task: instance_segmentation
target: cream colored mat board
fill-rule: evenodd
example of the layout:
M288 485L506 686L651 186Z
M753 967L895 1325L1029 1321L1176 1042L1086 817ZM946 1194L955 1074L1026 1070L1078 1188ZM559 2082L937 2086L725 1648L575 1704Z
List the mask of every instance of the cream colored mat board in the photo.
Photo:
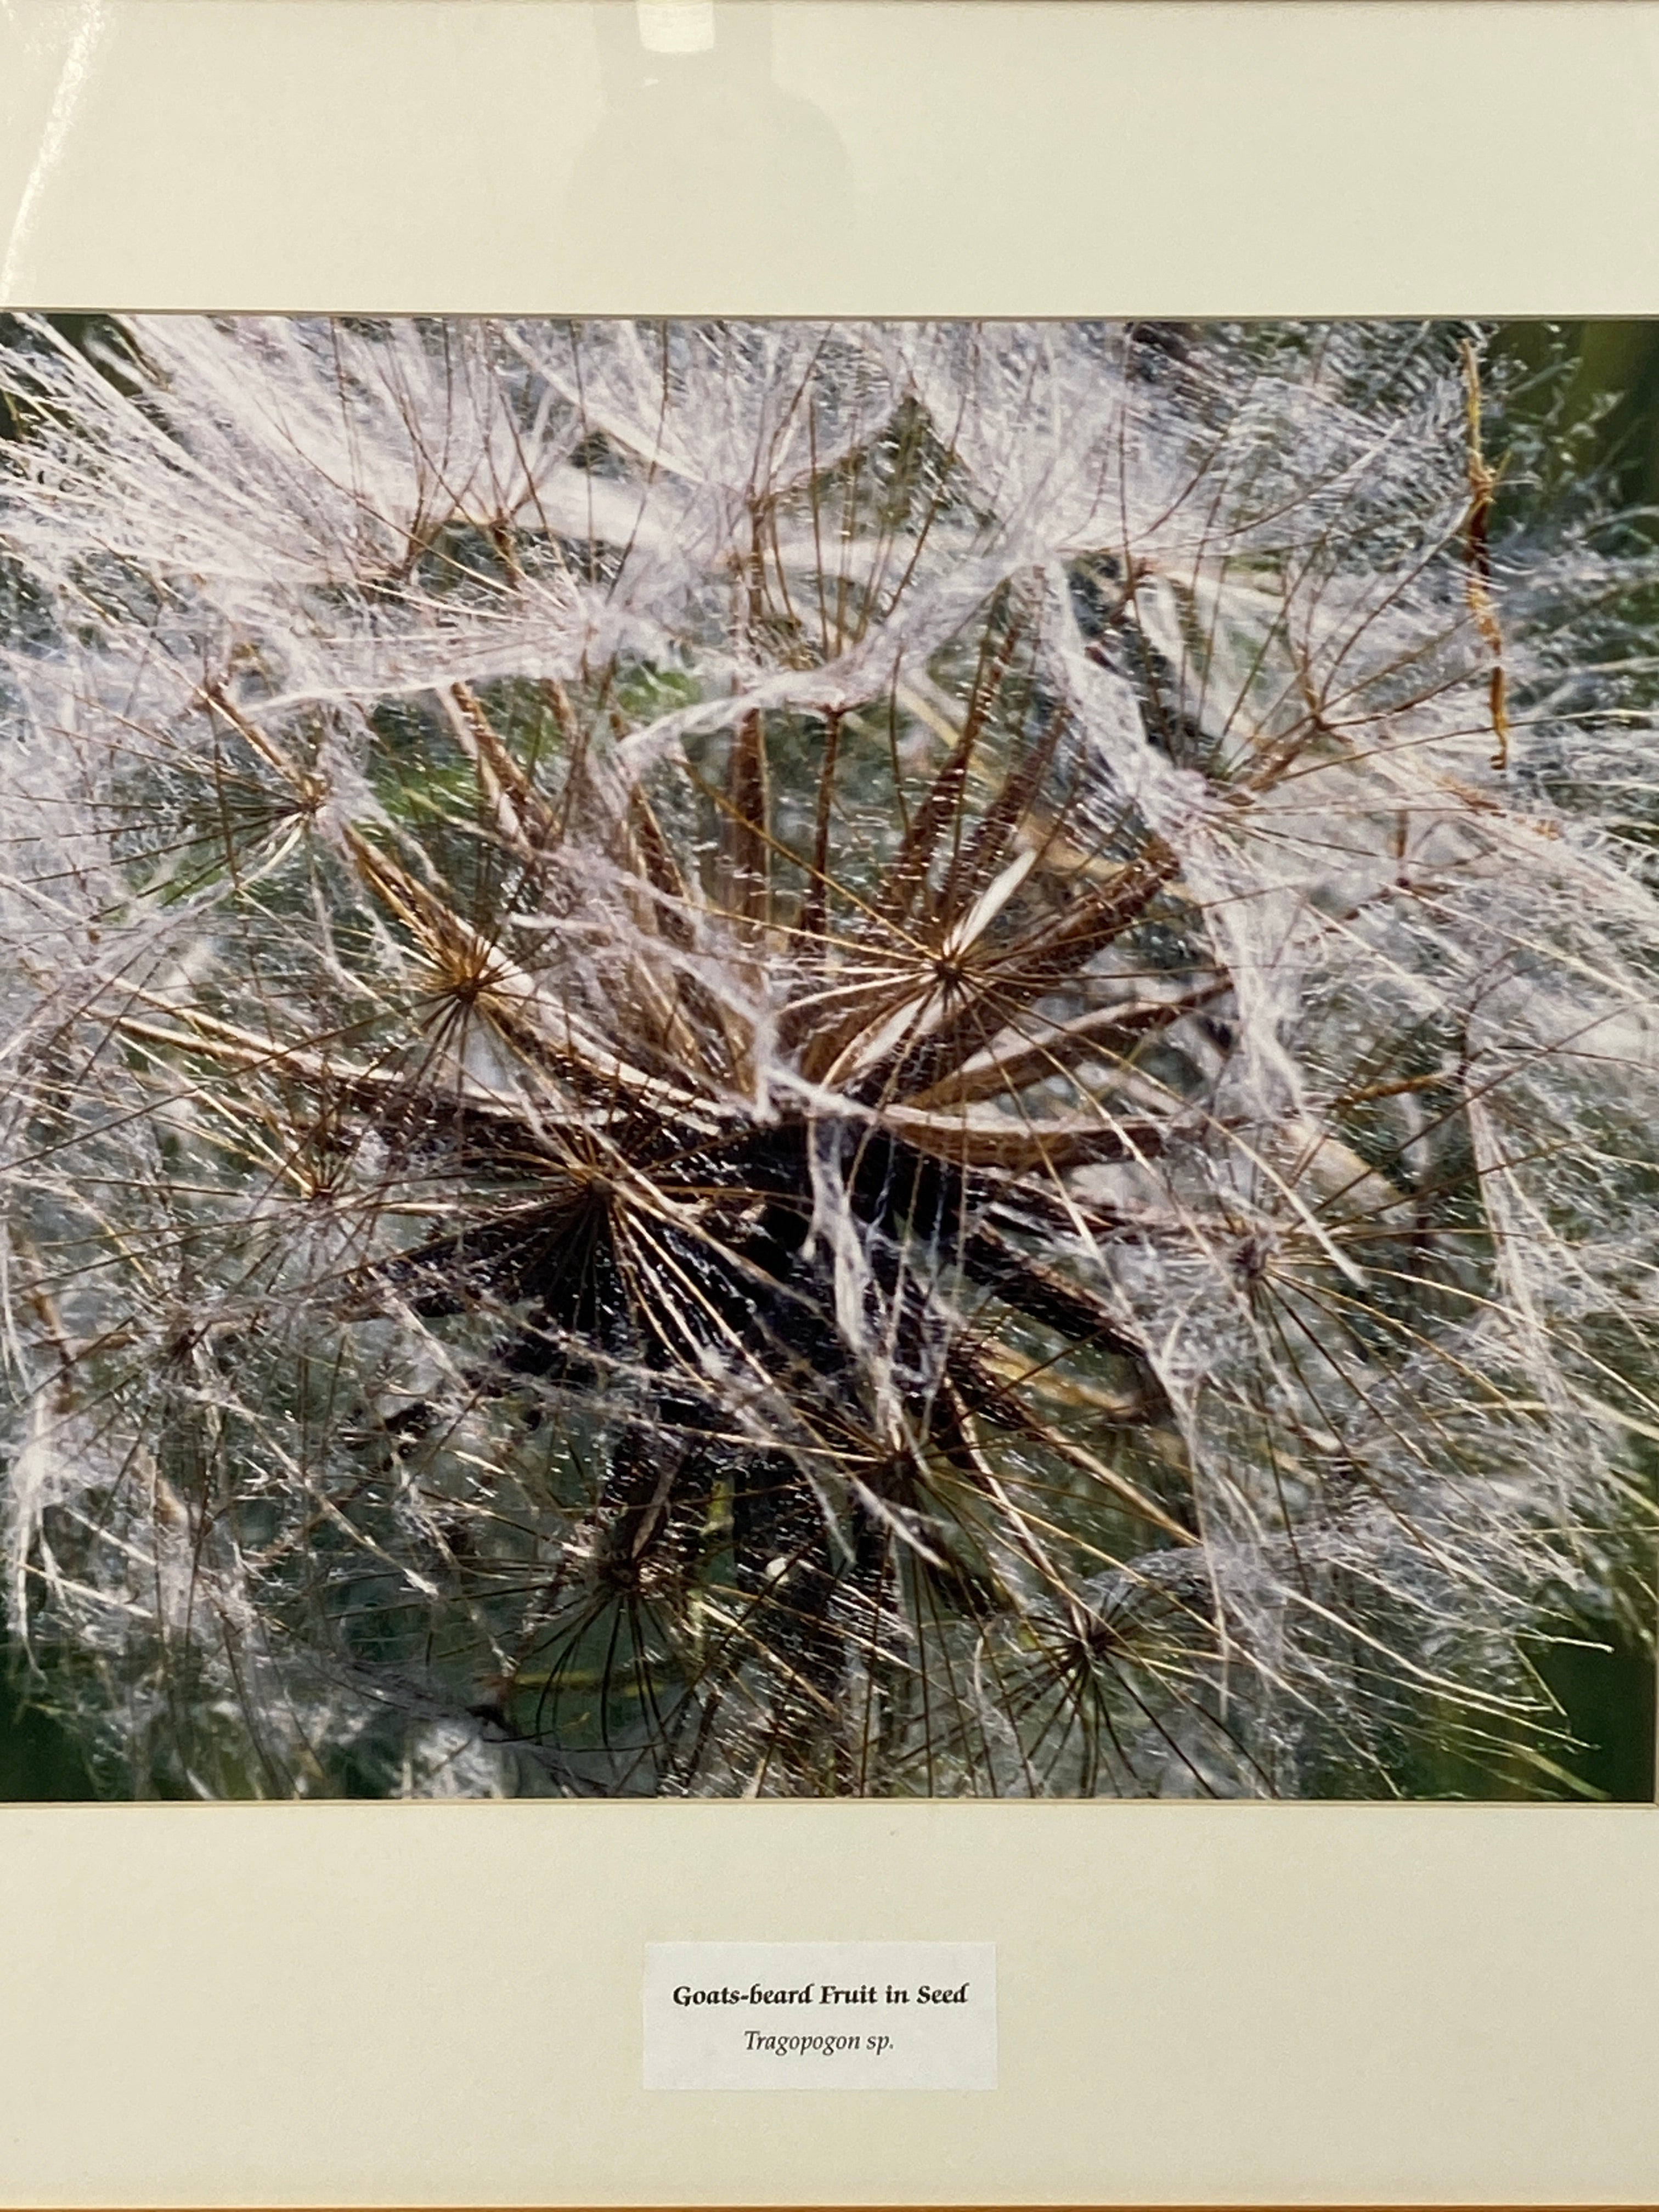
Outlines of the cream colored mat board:
M721 0L769 34L769 69L732 38L708 57L727 105L695 160L673 139L614 130L592 18L632 19L624 0L10 0L0 25L10 118L0 154L0 296L44 306L878 314L1644 313L1659 303L1659 235L1639 213L1659 200L1659 9L1639 0Z
M0 2035L0 2197L26 2203L623 2204L1651 2202L1659 2191L1651 2094L1659 2050L1659 1827L1645 1809L694 1803L15 1809L0 1818L7 1999ZM995 1942L1002 2054L995 2093L647 2093L641 2087L641 1977L647 1941L891 1940Z

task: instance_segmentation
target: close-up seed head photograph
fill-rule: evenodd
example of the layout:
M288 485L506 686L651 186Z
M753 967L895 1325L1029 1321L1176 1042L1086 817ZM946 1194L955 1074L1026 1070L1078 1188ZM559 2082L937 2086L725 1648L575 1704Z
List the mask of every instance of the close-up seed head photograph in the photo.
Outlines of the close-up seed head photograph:
M12 1797L1650 1798L1659 1364L1659 788L1651 763L1659 690L1659 339L1645 324L669 321L14 313L0 327L0 1333L6 1707L0 1773Z

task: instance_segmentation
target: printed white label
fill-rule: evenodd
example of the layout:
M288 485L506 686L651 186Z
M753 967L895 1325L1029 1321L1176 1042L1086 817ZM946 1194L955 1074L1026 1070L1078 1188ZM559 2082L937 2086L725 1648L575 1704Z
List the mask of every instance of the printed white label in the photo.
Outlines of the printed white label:
M644 1990L644 2084L647 2090L903 2089L989 2090L997 2085L995 1946L988 1943L833 1942L830 1943L667 1943L647 1945Z

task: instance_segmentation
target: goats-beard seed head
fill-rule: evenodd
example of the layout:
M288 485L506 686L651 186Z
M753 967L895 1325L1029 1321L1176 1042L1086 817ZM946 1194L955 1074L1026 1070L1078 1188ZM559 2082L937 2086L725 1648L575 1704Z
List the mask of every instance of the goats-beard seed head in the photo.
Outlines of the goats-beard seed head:
M1603 786L1564 775L1562 603L1598 559L1604 605L1642 566L1575 547L1495 549L1478 362L1451 331L155 320L97 368L34 325L5 354L6 706L5 1346L17 1422L7 1498L11 1626L126 1786L280 1794L354 1788L759 1793L1393 1793L1449 1744L1482 1777L1547 1790L1562 1772L1535 1653L1564 1610L1607 1616L1648 1526L1630 1451L1650 1431L1653 898L1606 830ZM1646 729L1601 712L1595 742L1637 751Z

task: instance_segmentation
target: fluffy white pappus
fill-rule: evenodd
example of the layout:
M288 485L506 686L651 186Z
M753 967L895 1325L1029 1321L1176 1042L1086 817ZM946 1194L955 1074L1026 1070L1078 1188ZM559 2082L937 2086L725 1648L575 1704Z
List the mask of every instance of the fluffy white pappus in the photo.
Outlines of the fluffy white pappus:
M1551 1654L1562 1640L1651 1635L1656 906L1644 540L1584 510L1560 520L1500 478L1505 401L1473 328L747 325L135 318L82 341L24 319L0 348L0 1134L9 1609L43 1698L82 1731L109 1787L197 1793L1546 1794L1578 1785Z

